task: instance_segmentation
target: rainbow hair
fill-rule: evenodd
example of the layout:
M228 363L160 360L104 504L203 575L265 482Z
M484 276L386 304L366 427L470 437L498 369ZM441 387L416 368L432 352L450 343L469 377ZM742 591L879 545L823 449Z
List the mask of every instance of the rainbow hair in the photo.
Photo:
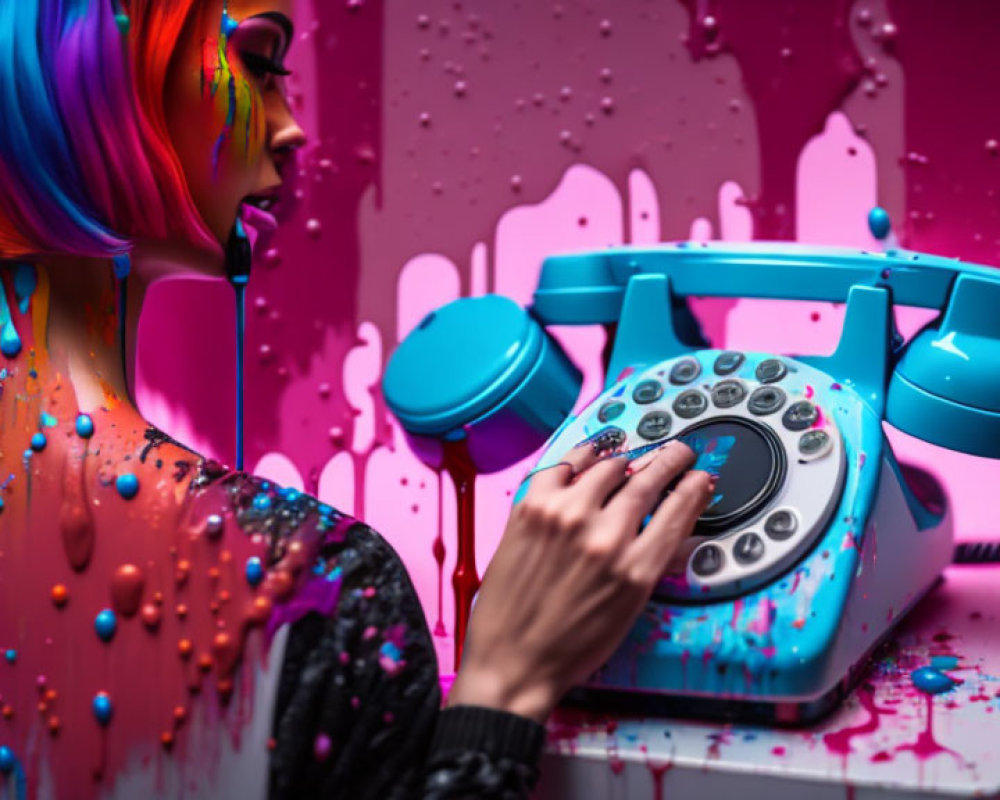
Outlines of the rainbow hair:
M201 246L218 245L195 207L168 134L164 105L164 88L170 61L190 14L200 0L130 0L127 25L123 25L120 5L110 0L5 0L0 3L0 259L30 258L50 253L109 258L129 251L133 238L183 239Z

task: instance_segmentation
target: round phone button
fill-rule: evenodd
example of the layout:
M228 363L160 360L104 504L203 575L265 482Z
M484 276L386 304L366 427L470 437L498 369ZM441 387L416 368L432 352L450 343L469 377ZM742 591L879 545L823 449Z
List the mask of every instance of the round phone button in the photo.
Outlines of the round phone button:
M685 358L675 364L671 370L669 376L671 383L678 385L689 383L697 378L701 372L701 365L696 359L690 358Z
M624 430L613 426L608 426L595 433L587 439L581 442L580 446L589 444L594 450L598 454L616 450L624 445L627 439L627 435Z
M673 412L683 419L691 419L700 415L708 408L708 399L703 393L697 390L688 390L678 395L673 404Z
M767 519L764 526L765 532L770 539L777 541L784 541L791 537L797 531L798 523L795 513L788 509L780 509L773 512Z
M810 401L797 401L790 406L783 415L782 420L783 425L789 430L794 431L802 431L813 425L818 419L819 414L817 409Z
M647 440L654 441L664 437L669 433L671 426L671 417L669 413L665 411L651 411L644 416L640 421L637 427L637 431L638 435Z
M637 404L647 404L658 401L665 391L659 381L653 380L646 380L641 382L635 387L632 397Z
M617 419L625 410L625 403L620 401L614 400L603 405L599 411L598 418L602 422L606 423Z
M831 443L831 437L825 430L811 430L802 434L798 443L798 447L801 454L805 456L819 456L829 450Z
M733 554L736 561L743 565L749 565L759 560L763 555L765 551L765 547L764 542L758 534L750 532L742 535L736 542L733 549Z
M702 577L707 577L716 573L722 568L724 561L724 554L722 549L718 545L712 544L705 544L698 548L694 553L691 560L691 567L695 574Z
M782 380L787 374L787 367L780 359L766 359L758 364L755 373L757 380L763 383L773 383Z
M732 374L740 368L745 361L745 357L743 353L734 351L727 351L720 354L716 359L714 363L714 370L717 375L724 376Z
M748 410L758 416L768 415L780 410L786 401L786 396L783 390L775 386L764 385L754 390L748 402Z
M725 380L718 383L712 390L712 400L716 407L723 409L734 407L740 403L746 396L746 390L743 384L737 380Z

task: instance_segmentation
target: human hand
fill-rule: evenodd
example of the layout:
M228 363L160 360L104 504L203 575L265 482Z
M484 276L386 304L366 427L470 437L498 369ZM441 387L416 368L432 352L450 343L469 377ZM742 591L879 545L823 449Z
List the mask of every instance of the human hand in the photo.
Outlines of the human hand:
M561 464L534 474L524 499L514 508L499 547L486 572L470 622L463 659L447 704L489 706L543 721L571 685L580 683L608 659L642 610L659 578L709 502L716 480L705 472L689 471L656 510L641 536L637 535L642 520L655 508L667 486L694 462L694 453L677 440L629 464L625 458L603 458L590 447L575 448Z

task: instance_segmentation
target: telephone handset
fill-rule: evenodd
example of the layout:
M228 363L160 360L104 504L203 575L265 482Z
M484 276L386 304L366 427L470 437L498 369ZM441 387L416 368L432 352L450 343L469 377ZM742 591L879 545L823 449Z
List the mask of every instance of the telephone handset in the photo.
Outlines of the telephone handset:
M897 463L882 431L882 419L919 438L975 455L1000 458L1000 271L904 251L880 253L768 243L732 245L682 243L551 257L544 262L531 313L497 296L459 300L429 315L391 357L384 379L385 397L418 448L437 439L464 438L474 463L484 472L500 468L531 452L553 430L537 468L557 463L572 445L597 437L633 456L676 436L698 450L700 464L719 474L716 496L696 528L696 541L682 574L664 576L646 612L608 663L580 690L589 702L640 697L640 709L794 722L812 719L832 707L873 647L937 580L952 553L952 518L942 490L927 473L914 482ZM695 349L678 340L672 315L675 297L696 295L847 301L841 341L831 357ZM604 391L576 416L569 415L581 376L539 324L618 323ZM941 309L941 316L903 346L894 332L893 304Z

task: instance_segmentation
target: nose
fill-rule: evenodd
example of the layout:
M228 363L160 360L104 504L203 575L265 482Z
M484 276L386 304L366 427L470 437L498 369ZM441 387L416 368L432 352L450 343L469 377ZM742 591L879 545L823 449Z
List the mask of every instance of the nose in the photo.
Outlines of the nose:
M306 134L299 125L289 107L287 99L280 97L273 103L268 115L269 147L279 173L287 161L292 157L294 151L302 147L306 142Z

